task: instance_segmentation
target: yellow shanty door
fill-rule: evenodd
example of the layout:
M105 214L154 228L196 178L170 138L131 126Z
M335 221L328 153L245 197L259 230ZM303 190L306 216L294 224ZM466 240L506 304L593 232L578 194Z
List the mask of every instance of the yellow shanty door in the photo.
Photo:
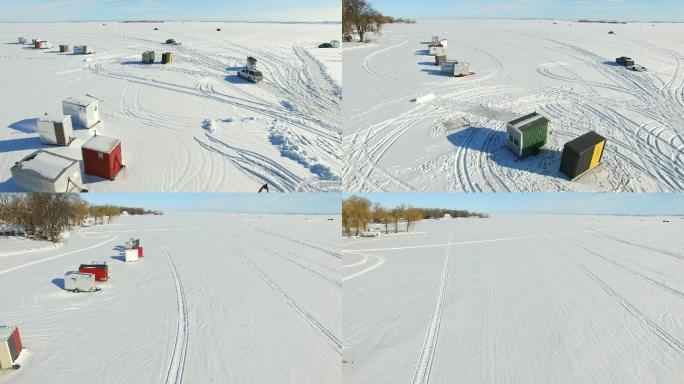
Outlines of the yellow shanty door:
M596 165L597 166L601 159L603 150L604 149L605 141L601 142L595 146L589 169L593 169Z

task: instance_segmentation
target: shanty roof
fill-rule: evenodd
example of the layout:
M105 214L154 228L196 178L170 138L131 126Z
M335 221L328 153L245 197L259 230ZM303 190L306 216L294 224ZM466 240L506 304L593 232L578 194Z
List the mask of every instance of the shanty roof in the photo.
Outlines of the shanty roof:
M571 150L576 153L581 153L588 149L592 148L596 145L605 140L605 138L594 131L591 131L574 139L564 145L564 147Z
M99 135L97 135L92 137L86 142L82 146L82 148L88 149L99 152L106 153L110 152L114 147L120 143L120 140L115 138Z
M550 121L545 117L541 115L536 112L533 112L529 114L518 118L507 123L520 131L524 131L533 127L530 123L537 122L537 121L542 122L546 122Z
M79 161L72 159L43 150L39 150L24 158L14 166L33 176L54 182L60 178L71 166L72 166Z
M87 98L81 98L71 97L66 99L62 102L72 104L80 106L85 107L93 103L97 103L97 100L95 100Z
M63 122L67 117L66 115L58 114L46 114L40 117L39 121L56 122Z
M14 327L4 326L0 326L0 340L5 340L9 338L12 334L14 329Z
M88 277L92 277L93 275L94 274L87 273L83 273L76 271L70 271L66 273L65 272L65 276L69 276Z

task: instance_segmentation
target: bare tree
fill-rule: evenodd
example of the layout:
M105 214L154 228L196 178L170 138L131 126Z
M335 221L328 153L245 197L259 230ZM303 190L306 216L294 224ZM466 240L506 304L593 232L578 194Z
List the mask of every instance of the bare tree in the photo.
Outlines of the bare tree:
M359 36L359 41L364 42L364 36L369 32L379 31L382 26L384 18L379 12L377 12L369 2L365 0L343 0L343 34L346 28L347 33L355 31Z

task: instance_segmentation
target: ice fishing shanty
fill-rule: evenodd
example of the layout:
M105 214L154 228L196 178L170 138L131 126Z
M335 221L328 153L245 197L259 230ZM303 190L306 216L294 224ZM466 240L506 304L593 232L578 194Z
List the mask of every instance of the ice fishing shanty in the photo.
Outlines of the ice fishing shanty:
M72 125L84 128L91 128L100 122L99 105L97 100L78 98L73 97L62 101L63 114L71 116Z
M18 43L22 45L27 43L27 39L23 37L18 37Z
M14 364L19 357L23 349L23 347L18 327L0 326L0 371L8 369L19 368Z
M511 151L521 158L531 154L536 154L542 146L546 145L548 134L548 126L549 120L545 117L535 112L522 116L506 123L507 137L507 146Z
M68 52L70 49L69 45L65 44L60 44L59 47L59 51L62 52Z
M162 55L161 63L164 64L168 64L172 63L173 59L173 57L172 52L163 52Z
M461 77L470 74L469 70L470 64L466 62L462 62L455 60L445 60L441 66L441 72L447 75L457 77Z
M81 147L85 173L111 180L114 180L116 176L124 166L122 162L122 156L121 141L115 138L99 135L95 135L86 142Z
M138 258L143 258L144 254L143 247L140 246L140 240L137 238L132 238L124 244L124 250L129 250L137 252Z
M73 141L73 131L71 119L71 116L67 115L48 115L47 113L38 120L37 124L41 142L45 144L67 146Z
M36 40L34 43L34 48L37 49L48 49L52 48L52 44L47 41L43 40Z
M560 167L560 171L567 175L573 181L580 177L600 164L604 150L606 139L594 131L591 131L572 140L564 145Z
M635 64L634 60L628 57L624 56L620 57L618 57L615 62L623 66L631 66Z
M106 281L109 279L108 266L105 262L94 261L87 264L81 264L79 267L79 273L89 273L94 275L96 281Z
M86 45L77 45L73 47L73 53L76 54L81 54L85 55L93 53L90 49L90 47Z
M435 65L439 66L441 67L447 60L447 55L435 55Z
M39 150L22 159L14 165L11 169L12 178L17 192L56 192L60 193L79 192L88 192L82 185L80 161L43 150Z
M139 254L137 249L125 249L124 252L124 258L125 262L132 262L139 261Z
M446 55L446 48L443 46L439 44L435 45L430 45L428 51L429 55L435 56L440 55L438 56Z
M154 63L155 59L155 52L153 51L146 51L142 53L142 62L146 64L150 64Z
M92 292L100 290L95 284L95 275L91 273L83 273L76 271L68 271L64 276L64 289L70 291L78 293L79 292Z

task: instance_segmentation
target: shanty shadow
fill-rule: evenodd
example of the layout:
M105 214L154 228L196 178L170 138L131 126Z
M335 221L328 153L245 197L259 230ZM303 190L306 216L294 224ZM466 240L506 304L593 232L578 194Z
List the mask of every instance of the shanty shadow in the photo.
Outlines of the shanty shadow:
M567 179L559 170L561 151L551 149L541 148L538 154L528 156L522 159L519 158L508 149L506 140L507 136L506 132L497 130L487 127L471 127L459 130L447 136L448 140L455 146L485 153L488 161L491 161L502 167L520 170L522 171L560 179Z
M62 290L64 290L64 279L62 278L56 278L51 281L52 283L53 284Z
M229 75L225 77L225 79L226 81L232 84L251 84L251 82L237 75Z
M112 248L113 251L122 252L124 251L124 247L120 245L118 246L114 246L116 247Z
M11 178L4 181L0 182L0 192L11 192L16 190L15 184L12 178Z
M435 66L435 61L422 61L424 62L419 62L418 65L428 65Z
M421 71L434 76L448 77L452 77L447 74L441 72L441 69L421 69Z
M244 66L234 66L232 67L226 67L225 70L230 71L237 71L244 68Z
M87 184L92 184L102 182L112 181L111 180L97 176L88 174L83 174L83 182Z
M13 139L0 141L0 153L12 152L17 151L33 149L39 149L42 145L39 137L28 137L27 138Z
M614 61L603 61L603 64L605 65L617 67L623 66L622 65Z
M426 56L424 55L429 55L429 50L417 50L416 52L415 50L415 55L421 55Z
M122 61L118 64L125 65L140 65L140 66L144 65L148 65L139 60L128 60L126 61Z
M117 255L119 256L111 256L111 259L123 262L125 262L125 256L121 255Z
M37 133L37 126L38 118L31 118L29 119L24 119L11 124L7 127L25 133Z

